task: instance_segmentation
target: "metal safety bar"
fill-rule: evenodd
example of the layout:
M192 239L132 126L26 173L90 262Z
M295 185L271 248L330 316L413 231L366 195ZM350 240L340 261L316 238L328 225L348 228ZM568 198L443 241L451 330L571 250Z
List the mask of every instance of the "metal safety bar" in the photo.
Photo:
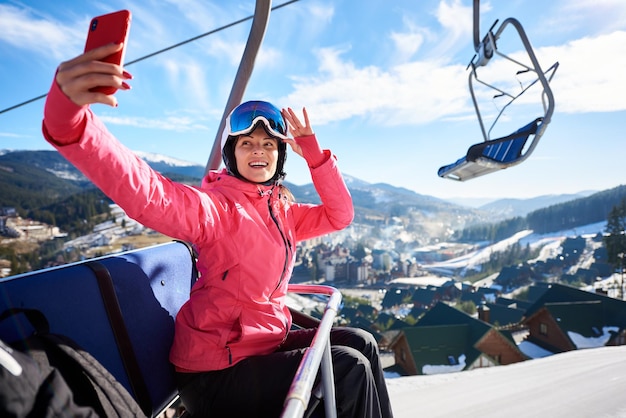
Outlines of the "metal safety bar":
M311 394L318 370L321 370L321 381L323 390L325 414L326 418L336 418L337 414L336 409L332 359L330 349L330 333L342 299L341 293L333 287L320 285L291 285L287 288L290 293L309 294L321 294L329 296L322 318L310 346L306 351L297 370L286 398L282 418L302 418L309 404Z

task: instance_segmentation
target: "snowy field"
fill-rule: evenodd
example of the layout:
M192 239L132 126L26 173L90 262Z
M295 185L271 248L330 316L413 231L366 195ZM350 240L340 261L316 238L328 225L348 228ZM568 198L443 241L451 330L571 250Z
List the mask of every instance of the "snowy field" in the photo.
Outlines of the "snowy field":
M565 238L569 237L573 238L579 236L590 237L603 232L606 226L606 222L604 221L572 229L546 234L536 234L529 230L521 231L508 238L485 247L477 251L471 252L463 256L446 261L424 265L425 269L436 271L446 271L450 272L464 268L467 269L477 269L482 264L488 261L492 253L504 251L511 246L517 243L523 246L529 245L532 248L542 248L542 253L538 259L553 258L561 243Z
M424 376L415 376L387 379L395 418L438 417L478 417L482 418L497 417L604 418L626 417L626 346L579 350L509 365L454 373Z

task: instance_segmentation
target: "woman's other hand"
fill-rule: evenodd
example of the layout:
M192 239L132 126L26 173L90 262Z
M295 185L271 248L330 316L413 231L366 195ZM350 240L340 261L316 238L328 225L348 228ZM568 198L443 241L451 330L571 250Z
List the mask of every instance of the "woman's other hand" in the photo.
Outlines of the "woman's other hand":
M299 137L312 135L314 133L310 125L308 114L305 107L304 109L303 107L304 125L300 120L293 110L291 108L287 108L282 110L282 114L285 119L289 124L292 137L296 138Z
M303 108L304 124L303 124L293 110L290 107L281 111L283 117L289 126L289 132L293 138L297 138L311 135L314 133L310 125L308 114L305 107ZM293 139L289 139L284 141L289 144L295 153L303 157L301 146Z
M289 125L293 139L283 140L289 144L294 152L304 158L307 162L310 168L315 168L322 164L328 158L320 147L311 126L306 108L303 108L304 124L290 107L281 111L283 117Z

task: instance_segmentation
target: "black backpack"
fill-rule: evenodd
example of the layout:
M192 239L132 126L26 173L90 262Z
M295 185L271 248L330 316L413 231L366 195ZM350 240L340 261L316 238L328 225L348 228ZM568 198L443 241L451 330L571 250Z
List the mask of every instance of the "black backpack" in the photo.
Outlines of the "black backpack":
M17 314L24 314L36 331L25 339L7 344L0 339L0 401L0 416L5 417L146 417L139 405L124 387L92 356L67 337L50 333L48 322L41 311L30 309L8 309L0 315L0 321Z

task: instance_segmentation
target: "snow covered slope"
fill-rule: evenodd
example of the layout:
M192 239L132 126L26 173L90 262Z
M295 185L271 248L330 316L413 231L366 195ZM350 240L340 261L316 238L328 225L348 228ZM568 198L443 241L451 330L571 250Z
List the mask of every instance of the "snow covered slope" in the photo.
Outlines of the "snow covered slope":
M447 374L403 377L387 380L395 418L436 417L548 417L552 418L597 417L609 418L626 417L626 346L579 350L509 365Z

